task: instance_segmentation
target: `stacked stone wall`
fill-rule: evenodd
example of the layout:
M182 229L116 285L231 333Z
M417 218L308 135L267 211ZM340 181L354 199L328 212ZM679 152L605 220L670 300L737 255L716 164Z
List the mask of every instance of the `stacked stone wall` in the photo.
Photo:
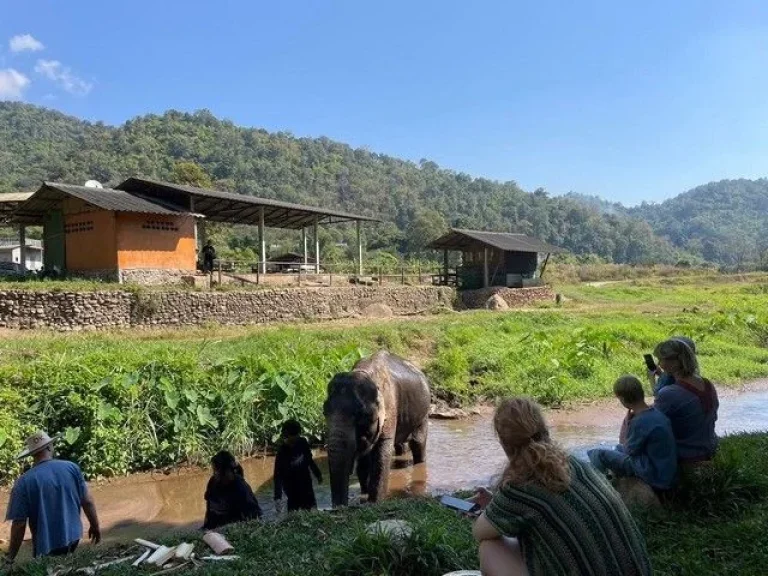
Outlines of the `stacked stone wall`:
M387 305L397 316L431 313L454 306L455 293L451 288L435 287L356 287L272 289L233 292L155 291L150 290L128 291L121 290L84 292L17 290L0 291L0 327L20 329L43 328L59 330L89 330L135 326L174 326L216 323L227 325L260 324L264 323L339 319L363 315L366 309L375 304Z
M460 300L463 308L468 309L480 309L485 308L488 301L493 295L499 295L507 304L511 308L518 308L530 306L542 302L554 302L556 296L549 285L535 287L523 288L489 287L491 288L475 290L468 290L461 292Z

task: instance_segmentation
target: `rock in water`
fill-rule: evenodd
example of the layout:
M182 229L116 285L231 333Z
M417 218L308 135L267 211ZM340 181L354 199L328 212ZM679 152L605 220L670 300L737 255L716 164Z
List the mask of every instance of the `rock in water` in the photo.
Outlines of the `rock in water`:
M486 302L486 308L490 310L501 311L509 310L509 306L505 300L498 294L493 294Z
M368 306L362 311L362 316L370 318L389 318L395 315L392 310L388 305L381 303L375 303Z

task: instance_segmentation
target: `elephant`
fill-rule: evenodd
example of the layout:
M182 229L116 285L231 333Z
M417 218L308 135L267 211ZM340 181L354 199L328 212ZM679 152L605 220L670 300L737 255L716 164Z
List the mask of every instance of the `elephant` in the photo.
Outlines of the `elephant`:
M327 443L333 507L348 505L349 480L355 461L362 494L368 494L368 502L375 502L387 494L390 465L394 450L403 451L406 442L411 450L414 465L425 462L430 404L430 389L425 375L411 363L386 351L380 351L370 357L359 360L350 372L336 374L328 384L327 397L323 409L327 426Z

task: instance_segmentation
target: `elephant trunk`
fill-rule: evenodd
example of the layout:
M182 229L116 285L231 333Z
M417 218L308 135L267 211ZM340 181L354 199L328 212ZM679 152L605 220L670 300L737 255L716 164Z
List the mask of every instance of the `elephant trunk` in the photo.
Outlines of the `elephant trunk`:
M356 455L356 441L354 423L350 420L339 418L331 418L328 424L328 454L332 502L334 507L347 505L349 492L349 478L353 468Z

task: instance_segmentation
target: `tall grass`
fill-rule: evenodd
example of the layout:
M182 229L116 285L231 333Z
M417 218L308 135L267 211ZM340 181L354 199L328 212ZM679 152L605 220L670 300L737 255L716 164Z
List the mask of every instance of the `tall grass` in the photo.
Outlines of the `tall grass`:
M567 287L562 291L571 297L568 309L505 313L469 312L413 321L243 329L197 329L159 334L136 332L72 335L34 334L0 341L0 481L7 481L20 471L14 458L25 435L40 427L65 434L61 453L78 461L89 476L108 476L184 462L200 462L222 446L246 455L271 443L285 417L297 417L314 439L323 438L321 407L328 381L335 372L349 369L360 356L384 348L419 362L429 377L434 395L459 406L513 394L525 394L549 405L610 395L612 383L620 373L643 373L642 356L659 341L675 334L687 334L697 341L703 373L718 383L729 384L768 375L768 302L766 285L753 279L747 282L697 284L688 280L664 284L615 285L601 288Z

